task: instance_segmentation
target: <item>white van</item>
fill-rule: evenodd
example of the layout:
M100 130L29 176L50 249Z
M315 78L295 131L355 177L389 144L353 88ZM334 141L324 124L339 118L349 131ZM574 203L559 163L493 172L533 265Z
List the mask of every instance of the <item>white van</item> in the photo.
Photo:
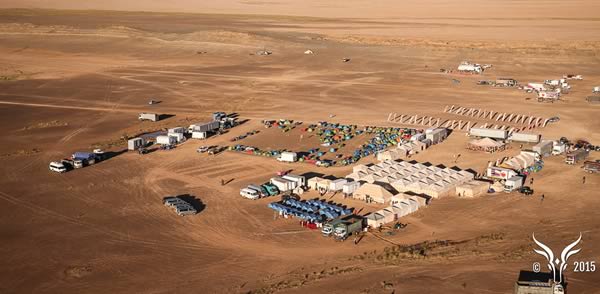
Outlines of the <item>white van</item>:
M258 191L252 189L246 188L244 188L240 190L240 195L243 197L253 200L259 199L260 197L260 195Z
M57 172L59 173L63 173L67 171L67 169L63 163L57 162L51 162L49 165L50 172L51 171Z

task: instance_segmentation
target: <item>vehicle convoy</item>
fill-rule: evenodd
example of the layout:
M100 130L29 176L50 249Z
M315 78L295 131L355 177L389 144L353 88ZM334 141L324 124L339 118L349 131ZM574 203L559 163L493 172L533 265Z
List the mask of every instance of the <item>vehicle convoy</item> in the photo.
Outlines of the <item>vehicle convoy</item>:
M589 173L599 173L600 171L600 162L594 161L585 161L583 167L584 170Z
M566 154L565 163L572 165L576 164L579 161L583 160L587 158L589 154L589 151L585 149L577 149L577 150L570 152Z

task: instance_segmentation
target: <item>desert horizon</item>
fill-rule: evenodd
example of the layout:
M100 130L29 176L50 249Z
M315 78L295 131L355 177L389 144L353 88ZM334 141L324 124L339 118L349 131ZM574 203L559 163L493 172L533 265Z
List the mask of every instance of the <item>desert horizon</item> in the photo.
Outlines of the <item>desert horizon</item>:
M600 50L599 1L374 1L170 1L25 1L0 2L0 122L3 132L0 148L0 230L2 234L0 292L7 293L480 293L525 293L525 283L538 279L546 293L598 293L600 282L592 265L600 256L598 161L600 157L599 109L600 71L597 66ZM548 278L546 250L533 240L533 235L559 258L563 248L579 240L570 250L582 249L566 259L565 281Z

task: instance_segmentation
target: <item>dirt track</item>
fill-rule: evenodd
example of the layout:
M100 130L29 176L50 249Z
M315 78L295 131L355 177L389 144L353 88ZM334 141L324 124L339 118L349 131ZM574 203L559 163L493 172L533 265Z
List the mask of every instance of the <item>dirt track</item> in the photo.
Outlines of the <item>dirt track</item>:
M268 180L276 171L290 168L299 173L314 171L341 177L349 173L351 167L322 169L307 165L286 165L271 159L227 152L211 157L194 152L199 145L228 145L233 137L260 127L260 119L290 118L310 123L325 120L364 125L393 125L385 120L389 112L451 117L441 113L446 105L459 105L561 118L560 122L538 130L547 138L584 138L600 146L600 109L583 100L600 80L596 19L584 13L596 3L578 2L572 6L583 14L572 19L543 19L543 11L527 24L562 26L552 39L531 41L535 33L490 35L506 24L514 33L521 12L477 25L457 12L403 25L394 19L366 20L269 16L165 14L4 10L0 15L0 74L11 78L0 82L0 125L4 133L0 147L0 229L2 233L0 293L198 292L203 293L392 293L510 293L519 269L530 269L533 261L543 261L532 252L531 232L558 250L584 233L578 260L600 260L598 222L600 178L566 165L557 157L548 159L542 172L535 175L534 197L504 194L469 200L452 198L438 199L428 208L402 220L410 226L392 236L367 236L356 246L351 242L337 243L300 227L296 220L275 219L266 205L274 199L246 200L237 195L241 186ZM143 156L127 152L97 165L61 175L48 172L48 163L97 144L116 142L123 135L188 124L207 118L212 111L236 112L249 121L226 134L202 142L190 141L171 151L159 151ZM519 90L476 86L476 80L507 76L532 82L561 77L565 73L583 74L585 80L572 82L573 90L559 103L541 104ZM412 158L418 161L483 170L488 161L518 153L518 147L493 155L467 151L464 133L454 132L446 142ZM163 196L191 193L206 205L195 217L178 217L160 203ZM390 253L392 243L408 245L437 239L465 242L433 250L428 258L396 257ZM295 131L288 135L270 130L239 142L267 146L298 146ZM571 293L597 293L600 285L597 273L573 273L571 264L568 277ZM454 68L462 59L495 65L481 76L440 74L439 68ZM329 199L369 212L382 207L327 194ZM175 115L156 124L136 120L142 110ZM251 55L264 47L274 52L271 56ZM443 21L454 23L446 30L430 24ZM307 49L315 50L314 56L301 54ZM149 107L148 99L163 101ZM463 155L457 163L452 162L456 153ZM120 145L110 148L116 152L126 146ZM233 180L221 187L221 179ZM295 7L287 2L281 9Z

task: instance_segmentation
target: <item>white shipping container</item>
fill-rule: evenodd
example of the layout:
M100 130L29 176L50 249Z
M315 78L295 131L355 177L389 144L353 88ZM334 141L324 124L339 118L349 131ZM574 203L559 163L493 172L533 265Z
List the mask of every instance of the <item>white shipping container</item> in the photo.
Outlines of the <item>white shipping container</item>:
M135 138L128 140L128 150L136 150L144 146L145 144L145 140L142 138Z
M158 114L150 113L140 113L139 116L139 120L147 120L154 121L154 122L159 120L159 116Z
M173 137L176 138L176 142L179 143L183 142L185 139L184 135L182 134L184 133L169 133L168 135L169 137Z
M280 177L273 177L275 178L271 178L270 183L276 186L279 190L279 191L284 192L290 191L296 188L296 183Z
M172 128L168 129L168 134L180 133L183 134L185 133L185 128L181 127L175 127L177 128Z
M207 137L207 132L201 132L193 131L192 134L192 138L195 139L206 139Z
M171 136L157 136L156 138L156 142L157 144L166 145L176 144L176 138Z
M293 174L289 174L282 176L282 178L296 183L296 186L294 187L305 187L306 185L306 180L304 176L292 175Z
M297 161L297 154L294 152L282 152L278 158L277 159L278 161L287 162L293 162Z

